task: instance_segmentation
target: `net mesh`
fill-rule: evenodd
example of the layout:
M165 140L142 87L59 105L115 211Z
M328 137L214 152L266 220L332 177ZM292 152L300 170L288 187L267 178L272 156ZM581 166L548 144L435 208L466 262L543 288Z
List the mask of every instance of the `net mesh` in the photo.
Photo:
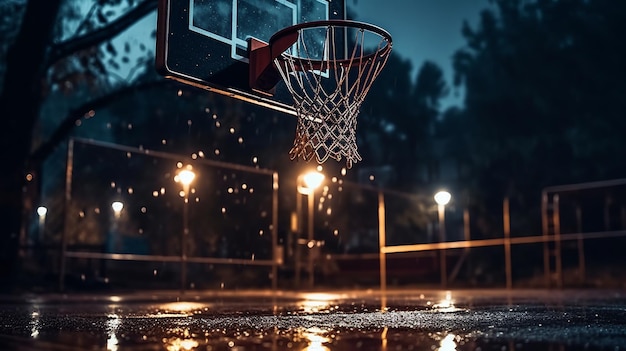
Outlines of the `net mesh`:
M299 29L297 42L276 59L274 63L293 98L298 119L293 146L289 153L292 160L297 158L308 161L314 158L320 163L324 163L330 158L340 161L345 157L347 169L362 159L358 151L356 136L357 120L360 108L372 84L386 63L391 51L391 43L389 37L365 28L355 28L344 25L329 24L323 26ZM320 30L324 39L321 43L319 37Z

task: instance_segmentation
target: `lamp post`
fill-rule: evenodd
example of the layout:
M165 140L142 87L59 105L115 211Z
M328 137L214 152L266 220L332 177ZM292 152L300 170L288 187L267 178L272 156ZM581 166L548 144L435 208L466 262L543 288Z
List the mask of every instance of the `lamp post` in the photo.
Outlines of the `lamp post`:
M189 192L190 184L192 183L196 176L189 164L187 166L178 171L176 176L174 178L175 182L182 184L183 188L181 195L184 199L183 208L183 231L181 237L181 255L180 259L181 269L181 293L184 293L186 288L187 273L186 269L187 251L187 246L189 231L189 218L188 212Z
M114 218L113 216L112 225L110 225L110 231L109 235L110 239L110 247L106 248L112 250L112 252L118 252L121 248L121 239L119 231L119 221L124 205L121 201L113 201L111 204L111 209L112 207Z
M37 208L37 212L39 220L38 235L38 241L37 241L40 245L43 241L44 235L45 223L47 212L48 211L46 207L42 206L41 206Z
M301 208L300 204L301 198L300 194L307 195L308 203L307 207L308 211L307 228L307 246L309 250L308 252L307 261L309 274L308 281L309 287L313 287L314 283L314 258L312 254L312 250L315 246L314 237L314 197L315 189L319 187L323 181L325 177L323 174L317 171L310 171L299 175L297 183L297 214L298 222L301 223ZM299 255L300 249L299 240L297 240L296 277L296 285L299 285L300 275L300 270ZM298 224L298 239L301 232L302 225Z
M118 201L113 201L115 202L112 202L111 206L114 212L114 215L116 219L120 217L122 211L124 206L122 202Z
M446 191L438 191L434 196L435 201L438 206L439 239L441 243L445 242L446 233L445 230L445 207L451 199L451 194ZM441 280L442 288L445 288L447 284L446 250L441 248L440 256L440 260Z

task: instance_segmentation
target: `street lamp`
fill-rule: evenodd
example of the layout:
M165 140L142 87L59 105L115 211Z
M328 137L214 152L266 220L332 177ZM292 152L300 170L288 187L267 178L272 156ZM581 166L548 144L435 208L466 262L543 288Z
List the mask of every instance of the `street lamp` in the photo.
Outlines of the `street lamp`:
M38 207L37 208L37 214L39 217L39 230L37 234L37 244L41 244L43 241L45 225L46 225L46 214L48 213L48 209L44 206L40 206Z
M113 211L113 218L110 224L110 234L109 232L110 240L110 248L113 252L117 252L117 250L120 250L122 245L121 240L121 235L119 232L120 223L119 222L124 205L122 201L114 201L110 204Z
M43 242L44 234L45 223L47 212L48 211L46 207L42 206L41 206L37 208L37 213L39 218L39 222L38 243L42 243Z
M314 197L315 189L321 185L325 177L323 174L317 171L310 171L299 175L297 182L297 216L298 239L301 232L301 199L301 195L307 195L308 202L307 239L307 247L309 248L307 260L309 275L309 286L313 288L314 280L314 274L312 249L315 245L314 238ZM299 239L296 242L297 247L296 270L296 285L299 286L300 274L300 248Z
M439 237L439 241L442 243L445 242L446 233L445 232L445 207L451 199L451 194L446 191L439 191L434 195L434 199L438 206ZM447 284L446 250L441 248L440 259L441 283L443 288L445 288Z
M115 218L119 218L123 209L124 206L122 202L118 201L113 201L115 202L112 202L111 206L114 212Z
M192 166L188 165L179 170L174 178L175 182L183 184L183 193L182 195L184 199L183 208L183 231L181 237L181 255L180 259L181 267L181 292L184 292L186 287L186 276L187 244L189 232L188 217L189 188L196 175L192 170Z

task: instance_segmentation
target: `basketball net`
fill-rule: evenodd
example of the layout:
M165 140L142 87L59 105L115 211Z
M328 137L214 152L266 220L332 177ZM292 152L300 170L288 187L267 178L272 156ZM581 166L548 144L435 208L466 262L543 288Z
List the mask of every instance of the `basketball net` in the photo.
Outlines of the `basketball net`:
M391 41L389 36L372 30L367 27L353 27L359 23L345 21L337 24L325 24L326 38L323 44L323 58L319 58L319 48L309 42L307 32L310 28L300 28L297 42L275 59L274 63L293 98L294 104L298 119L293 147L289 153L292 160L297 158L308 161L314 158L321 164L331 158L340 161L345 157L347 169L362 159L358 151L356 136L357 120L360 108L372 84L386 63L391 51ZM346 51L345 56L338 57L343 51L338 49L338 45L344 45L344 35L349 27L352 29L347 37ZM373 46L370 40L373 35L378 43ZM324 27L318 26L316 30Z

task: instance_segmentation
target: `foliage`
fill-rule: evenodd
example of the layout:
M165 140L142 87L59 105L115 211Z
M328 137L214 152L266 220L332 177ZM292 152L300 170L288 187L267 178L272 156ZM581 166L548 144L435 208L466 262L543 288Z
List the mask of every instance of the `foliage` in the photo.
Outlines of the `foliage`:
M363 105L359 118L358 135L359 145L364 151L364 165L372 167L391 165L396 172L397 177L390 186L402 189L410 190L431 180L425 179L420 180L419 174L429 167L433 156L430 146L432 142L432 131L439 115L439 101L448 93L442 71L436 64L426 61L420 68L414 82L411 78L411 65L409 61L401 58L397 54L392 53L384 69L373 85Z
M458 124L450 138L452 144L462 140L464 147L454 149L455 157L463 162L463 167L471 168L464 181L473 191L474 196L490 199L493 205L504 196L513 196L522 202L538 203L540 188L552 185L623 177L626 172L623 160L626 155L626 142L623 137L626 121L623 117L626 47L620 34L626 32L626 3L603 0L548 1L544 0L496 0L491 8L483 11L478 26L474 29L466 23L462 29L468 45L457 52L454 57L457 84L464 84L466 88L465 112L446 123Z

